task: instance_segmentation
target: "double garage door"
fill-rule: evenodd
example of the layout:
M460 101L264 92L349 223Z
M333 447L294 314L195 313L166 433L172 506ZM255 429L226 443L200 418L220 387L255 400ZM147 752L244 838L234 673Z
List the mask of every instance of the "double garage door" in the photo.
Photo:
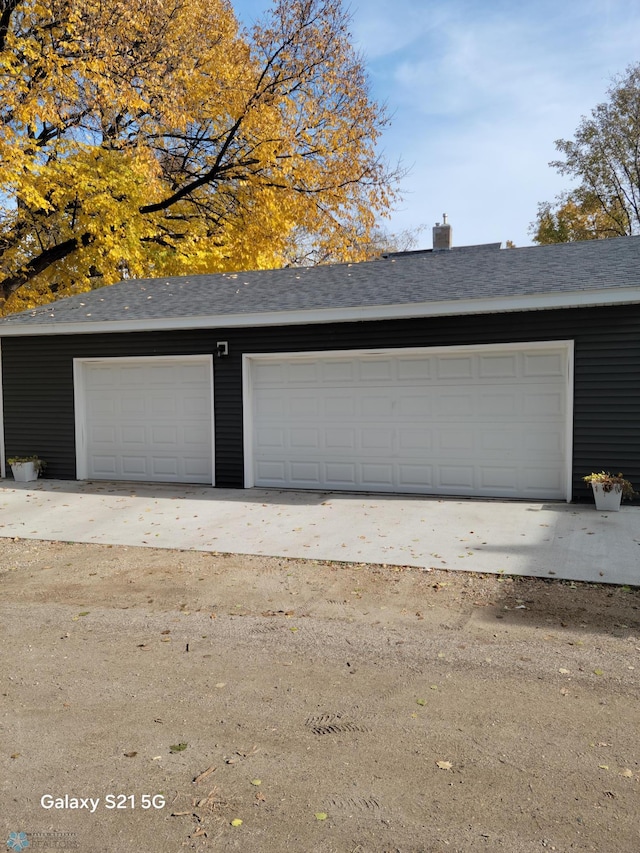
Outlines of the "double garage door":
M568 497L571 410L568 345L562 343L459 348L245 356L243 394L245 486L504 497L539 499ZM75 365L77 470L79 478L213 484L213 368L211 356L81 360Z
M568 497L568 454L569 370L567 345L504 347L325 355L262 357L248 358L246 384L252 409L250 434L245 437L246 482L249 486L505 497L539 499Z

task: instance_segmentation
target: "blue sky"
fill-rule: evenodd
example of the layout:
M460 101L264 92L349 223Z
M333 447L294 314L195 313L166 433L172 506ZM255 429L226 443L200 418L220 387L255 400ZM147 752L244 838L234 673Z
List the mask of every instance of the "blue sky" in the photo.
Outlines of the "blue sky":
M431 227L446 212L452 225L454 245L512 240L519 246L532 244L528 231L539 201L552 199L569 184L547 164L557 157L554 140L572 137L581 117L604 99L612 77L640 59L640 3L633 0L522 0L417 0L358 0L350 6L354 46L364 54L373 98L386 104L393 121L380 146L389 161L401 161L410 172L403 182L404 199L385 227L392 231L426 225L419 247L431 247ZM238 18L247 25L269 8L268 0L232 0Z

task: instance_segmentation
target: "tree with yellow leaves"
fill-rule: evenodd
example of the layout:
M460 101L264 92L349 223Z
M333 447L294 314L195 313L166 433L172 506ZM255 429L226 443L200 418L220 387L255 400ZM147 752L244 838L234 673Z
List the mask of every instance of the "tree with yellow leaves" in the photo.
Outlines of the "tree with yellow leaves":
M278 266L291 256L292 239L302 239L309 256L359 260L378 215L388 210L395 197L398 177L376 153L376 144L386 120L383 110L370 99L363 64L351 46L348 20L339 0L277 0L271 12L250 33L240 29L227 0L0 0L0 302L4 314L130 277L199 273Z

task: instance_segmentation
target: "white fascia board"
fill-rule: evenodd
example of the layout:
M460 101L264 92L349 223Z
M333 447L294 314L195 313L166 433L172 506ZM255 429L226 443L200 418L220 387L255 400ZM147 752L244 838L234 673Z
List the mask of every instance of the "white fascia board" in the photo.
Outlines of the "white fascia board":
M499 297L356 307L320 308L280 311L166 318L84 322L66 322L0 327L0 337L156 331L209 328L238 328L317 324L374 320L387 320L469 315L570 308L578 308L640 303L640 287L627 287L617 289L591 290Z

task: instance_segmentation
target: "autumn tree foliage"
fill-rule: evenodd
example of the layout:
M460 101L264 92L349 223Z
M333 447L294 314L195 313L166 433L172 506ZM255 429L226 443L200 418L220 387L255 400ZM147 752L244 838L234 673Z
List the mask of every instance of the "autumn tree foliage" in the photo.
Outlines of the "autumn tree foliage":
M537 218L531 227L531 233L536 243L552 243L640 234L640 64L627 68L625 74L616 78L607 92L609 100L596 106L589 117L583 117L573 140L559 140L554 144L565 159L551 162L553 168L577 181L575 189L562 194L552 203L546 202L539 204Z
M240 29L228 0L0 0L0 302L4 314L119 280L124 276L142 277L278 266L292 255L292 242L302 240L306 258L359 259L380 214L388 210L395 197L398 176L379 156L375 147L386 120L383 110L370 98L363 64L352 48L347 18L339 0L277 0L269 14L249 32Z

